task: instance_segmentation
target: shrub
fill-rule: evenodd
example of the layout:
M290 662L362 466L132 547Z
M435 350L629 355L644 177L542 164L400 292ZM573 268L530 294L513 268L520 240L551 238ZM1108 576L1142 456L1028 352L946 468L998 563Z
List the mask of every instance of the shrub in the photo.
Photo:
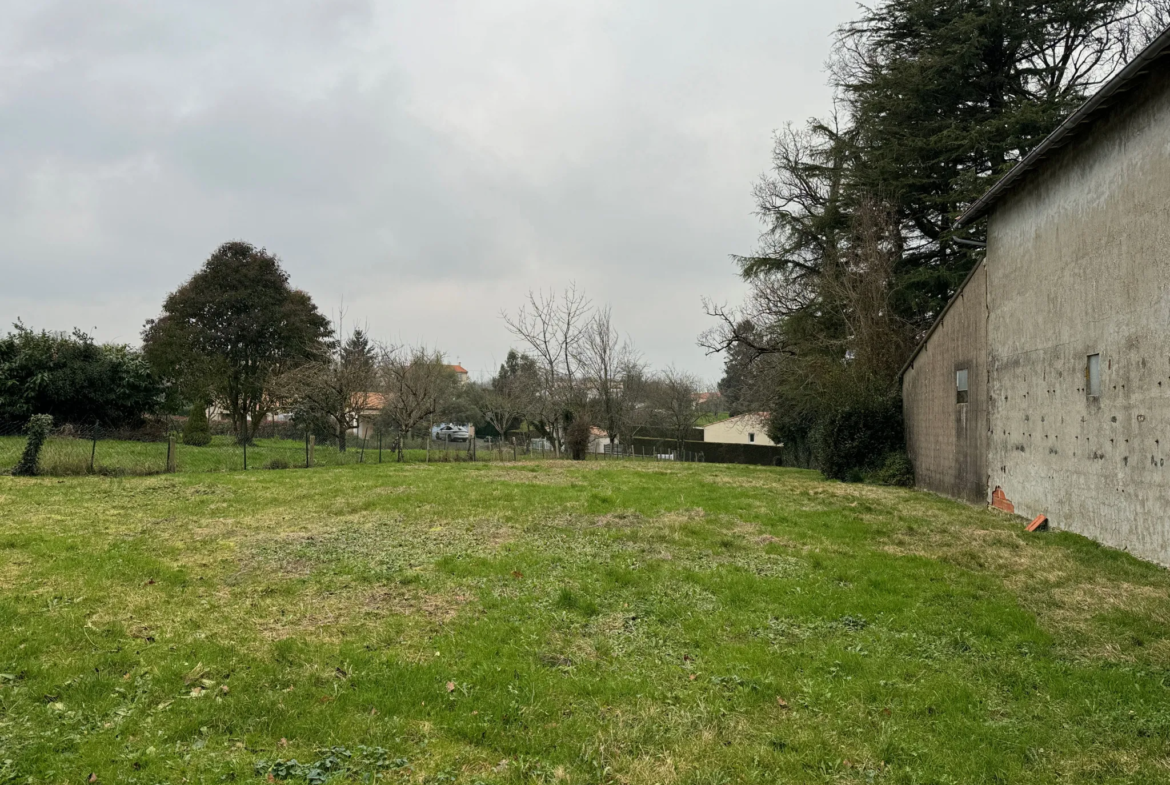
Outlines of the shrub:
M591 425L585 417L578 417L566 428L565 446L572 459L576 461L586 460L592 433Z
M53 425L53 418L49 415L33 415L24 429L28 437L25 449L19 462L13 470L13 474L17 476L35 476L38 472L40 454L43 446L48 437Z
M192 407L183 432L183 444L191 446L205 446L210 444L212 438L206 411L206 406L201 402L197 402Z
M915 487L915 472L911 461L907 453L903 451L896 451L888 454L881 468L870 475L869 481L876 484L897 487Z
M282 470L289 469L290 465L288 461L282 458L271 458L264 466L265 469L272 470Z
M51 415L56 423L91 424L98 421L115 427L134 426L146 415L157 412L163 401L164 391L141 352L126 346L96 344L91 337L79 331L70 334L44 331L37 333L17 322L12 333L0 337L0 422L23 422L36 413Z
M811 437L816 463L826 478L845 481L860 480L862 474L879 469L890 453L904 450L903 414L900 397L889 396L845 404L824 413L813 429Z

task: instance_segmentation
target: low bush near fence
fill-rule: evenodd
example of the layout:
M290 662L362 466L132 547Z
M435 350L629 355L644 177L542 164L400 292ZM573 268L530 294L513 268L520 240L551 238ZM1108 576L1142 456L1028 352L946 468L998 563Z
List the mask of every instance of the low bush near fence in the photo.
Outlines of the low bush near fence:
M24 431L27 437L25 447L19 460L13 470L13 474L20 476L34 476L40 472L40 455L44 444L51 432L53 419L50 415L35 415L30 420Z

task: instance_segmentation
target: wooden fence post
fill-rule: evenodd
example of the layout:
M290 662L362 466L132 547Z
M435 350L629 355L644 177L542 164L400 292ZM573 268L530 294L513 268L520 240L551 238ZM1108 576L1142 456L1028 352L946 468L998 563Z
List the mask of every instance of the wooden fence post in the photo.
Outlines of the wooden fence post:
M90 471L92 474L95 470L96 450L99 435L100 421L95 423L91 453Z
M310 434L308 442L308 454L307 467L311 468L314 464L315 460L315 435Z

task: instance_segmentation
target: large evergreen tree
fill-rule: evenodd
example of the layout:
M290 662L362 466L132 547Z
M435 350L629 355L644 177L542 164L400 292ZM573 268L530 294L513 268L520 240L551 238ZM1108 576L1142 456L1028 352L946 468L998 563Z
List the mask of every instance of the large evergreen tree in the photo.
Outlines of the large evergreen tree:
M711 350L730 352L724 385L733 390L750 378L750 401L769 401L776 439L828 446L829 423L896 420L871 414L897 410L897 372L916 339L929 327L978 258L979 225L967 236L954 236L954 220L1061 122L1098 85L1163 28L1170 0L885 0L862 10L860 19L842 29L830 71L839 90L838 116L777 134L771 169L754 188L764 230L757 252L737 260L752 292L744 309L708 308L720 323L702 339ZM866 413L860 417L838 417L844 409Z
M275 381L281 373L321 357L330 326L306 292L293 289L276 256L245 242L233 241L218 247L197 274L165 300L161 317L147 323L143 335L146 354L155 368L165 377L176 381L189 399L198 400L203 396L229 414L238 440L249 441L277 402Z
M1131 54L1141 15L1150 3L1121 0L890 0L865 10L861 19L843 30L836 72L852 126L848 189L854 194L881 195L895 206L905 250L896 271L899 313L922 329L935 318L976 260L976 251L953 242L953 221L1000 177L1026 155Z

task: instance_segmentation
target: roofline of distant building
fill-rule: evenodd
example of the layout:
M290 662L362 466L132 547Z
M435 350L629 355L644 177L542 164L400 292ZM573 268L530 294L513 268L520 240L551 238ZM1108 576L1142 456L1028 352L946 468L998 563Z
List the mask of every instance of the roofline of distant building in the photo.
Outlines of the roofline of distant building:
M703 430L720 425L724 425L748 418L757 418L767 420L769 416L766 412L761 412L757 413L747 413L714 422L700 427Z

